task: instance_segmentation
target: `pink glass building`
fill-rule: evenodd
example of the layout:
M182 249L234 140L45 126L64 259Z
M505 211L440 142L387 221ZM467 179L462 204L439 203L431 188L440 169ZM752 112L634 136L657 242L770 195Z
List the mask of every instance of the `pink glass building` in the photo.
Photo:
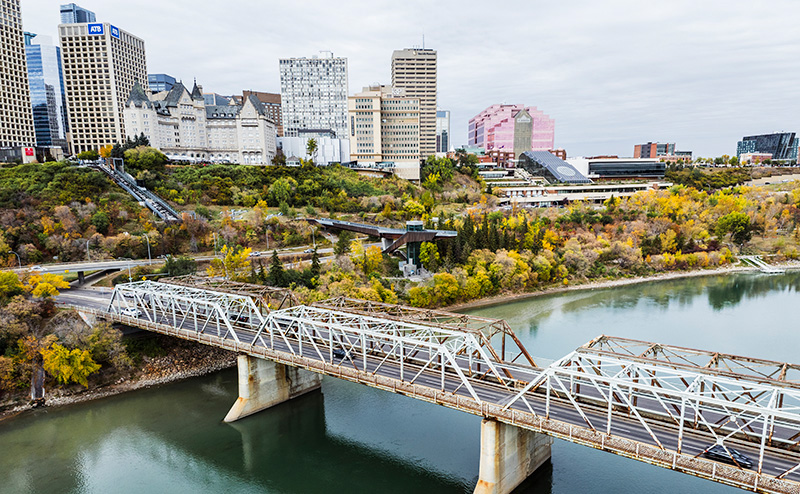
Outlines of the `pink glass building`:
M501 105L497 104L489 107L477 115L469 121L468 142L470 146L483 147L487 152L492 150L513 151L517 157L527 151L548 151L554 149L555 121L535 107L526 107L522 105Z

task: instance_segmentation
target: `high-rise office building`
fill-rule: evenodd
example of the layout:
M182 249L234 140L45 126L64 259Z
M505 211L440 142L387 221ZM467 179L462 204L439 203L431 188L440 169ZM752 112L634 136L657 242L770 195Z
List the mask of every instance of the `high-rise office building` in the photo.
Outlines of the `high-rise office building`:
M169 91L175 86L177 82L175 78L167 74L148 74L148 85L150 90L154 93Z
M309 58L292 58L280 60L282 124L284 137L299 137L299 130L332 130L337 138L346 139L348 134L347 118L348 78L347 58L335 58L332 52L321 52L320 56Z
M67 143L67 134L69 130L66 108L66 96L61 63L61 55L60 48L49 43L44 40L34 43L35 34L25 33L26 46L25 47L34 123L37 147L60 147L63 153L69 154Z
M424 159L436 153L436 122L437 100L437 51L430 49L406 49L394 51L392 57L392 87L405 89L407 97L418 98L420 106L420 158Z
M61 24L85 23L96 22L96 18L95 13L79 6L74 3L60 5L60 10L61 20Z
M535 107L526 107L522 105L503 105L497 104L489 107L474 117L469 122L468 135L468 145L481 147L488 151L494 150L512 152L517 157L528 151L548 151L554 149L554 142L555 124L554 120Z
M0 0L4 20L0 35L0 148L4 148L1 159L6 160L20 158L19 154L22 147L30 147L24 152L32 154L35 141L24 41L21 19L20 0Z
M403 89L384 86L370 86L350 97L348 102L350 123L350 159L368 165L392 161L397 166L406 167L413 165L419 169L420 125L420 104L418 99L409 97Z
M436 115L436 153L447 153L450 149L451 140L450 125L450 110L442 110L438 109Z
M59 31L62 52L63 68L74 154L124 141L125 136L123 110L135 82L146 84L148 80L147 75L144 40L139 38L108 23L60 24Z

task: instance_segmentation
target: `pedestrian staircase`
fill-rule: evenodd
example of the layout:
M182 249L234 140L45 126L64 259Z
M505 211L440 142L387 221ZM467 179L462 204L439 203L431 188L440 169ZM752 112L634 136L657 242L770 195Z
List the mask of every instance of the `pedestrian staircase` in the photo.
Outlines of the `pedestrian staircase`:
M785 272L785 269L775 267L768 264L763 260L761 256L739 256L739 259L746 264L753 266L759 269L762 273L771 274L781 274Z

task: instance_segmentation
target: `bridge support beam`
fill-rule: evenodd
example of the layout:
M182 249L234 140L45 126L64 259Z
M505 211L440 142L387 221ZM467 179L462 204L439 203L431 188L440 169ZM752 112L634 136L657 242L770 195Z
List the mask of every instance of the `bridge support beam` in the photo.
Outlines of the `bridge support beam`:
M320 388L321 382L321 376L315 373L267 360L239 354L237 363L238 371L239 397L224 419L225 422L233 422L240 419L309 392Z
M492 419L484 419L481 424L481 446L479 479L473 494L509 494L539 468L550 459L553 439L546 435L498 422Z

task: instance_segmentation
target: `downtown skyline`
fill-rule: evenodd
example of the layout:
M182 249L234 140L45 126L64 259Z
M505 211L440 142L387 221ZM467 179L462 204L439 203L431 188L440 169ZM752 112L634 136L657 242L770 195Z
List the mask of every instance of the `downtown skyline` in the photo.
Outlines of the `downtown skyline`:
M568 8L543 2L505 2L491 9L453 8L454 3L408 2L402 6L387 2L366 11L355 3L252 6L235 0L224 11L248 14L235 16L215 15L216 5L180 0L166 4L142 0L134 5L102 0L87 0L79 5L96 12L98 22L110 22L145 39L149 73L168 73L187 83L196 77L207 91L238 95L242 89L280 92L279 58L310 56L326 49L348 59L350 89L391 81L391 51L421 45L424 31L426 47L438 51L438 106L451 111L453 145L467 144L467 121L492 103L534 105L556 120L555 144L573 155L617 154L630 157L635 143L650 141L677 142L679 148L693 150L695 157L736 153L736 142L744 135L796 130L791 103L797 99L790 59L800 46L800 36L792 26L800 7L788 1L773 2L773 9L754 9L746 2L674 2L645 8L632 1L575 2ZM22 7L23 29L56 39L60 1L26 0Z

